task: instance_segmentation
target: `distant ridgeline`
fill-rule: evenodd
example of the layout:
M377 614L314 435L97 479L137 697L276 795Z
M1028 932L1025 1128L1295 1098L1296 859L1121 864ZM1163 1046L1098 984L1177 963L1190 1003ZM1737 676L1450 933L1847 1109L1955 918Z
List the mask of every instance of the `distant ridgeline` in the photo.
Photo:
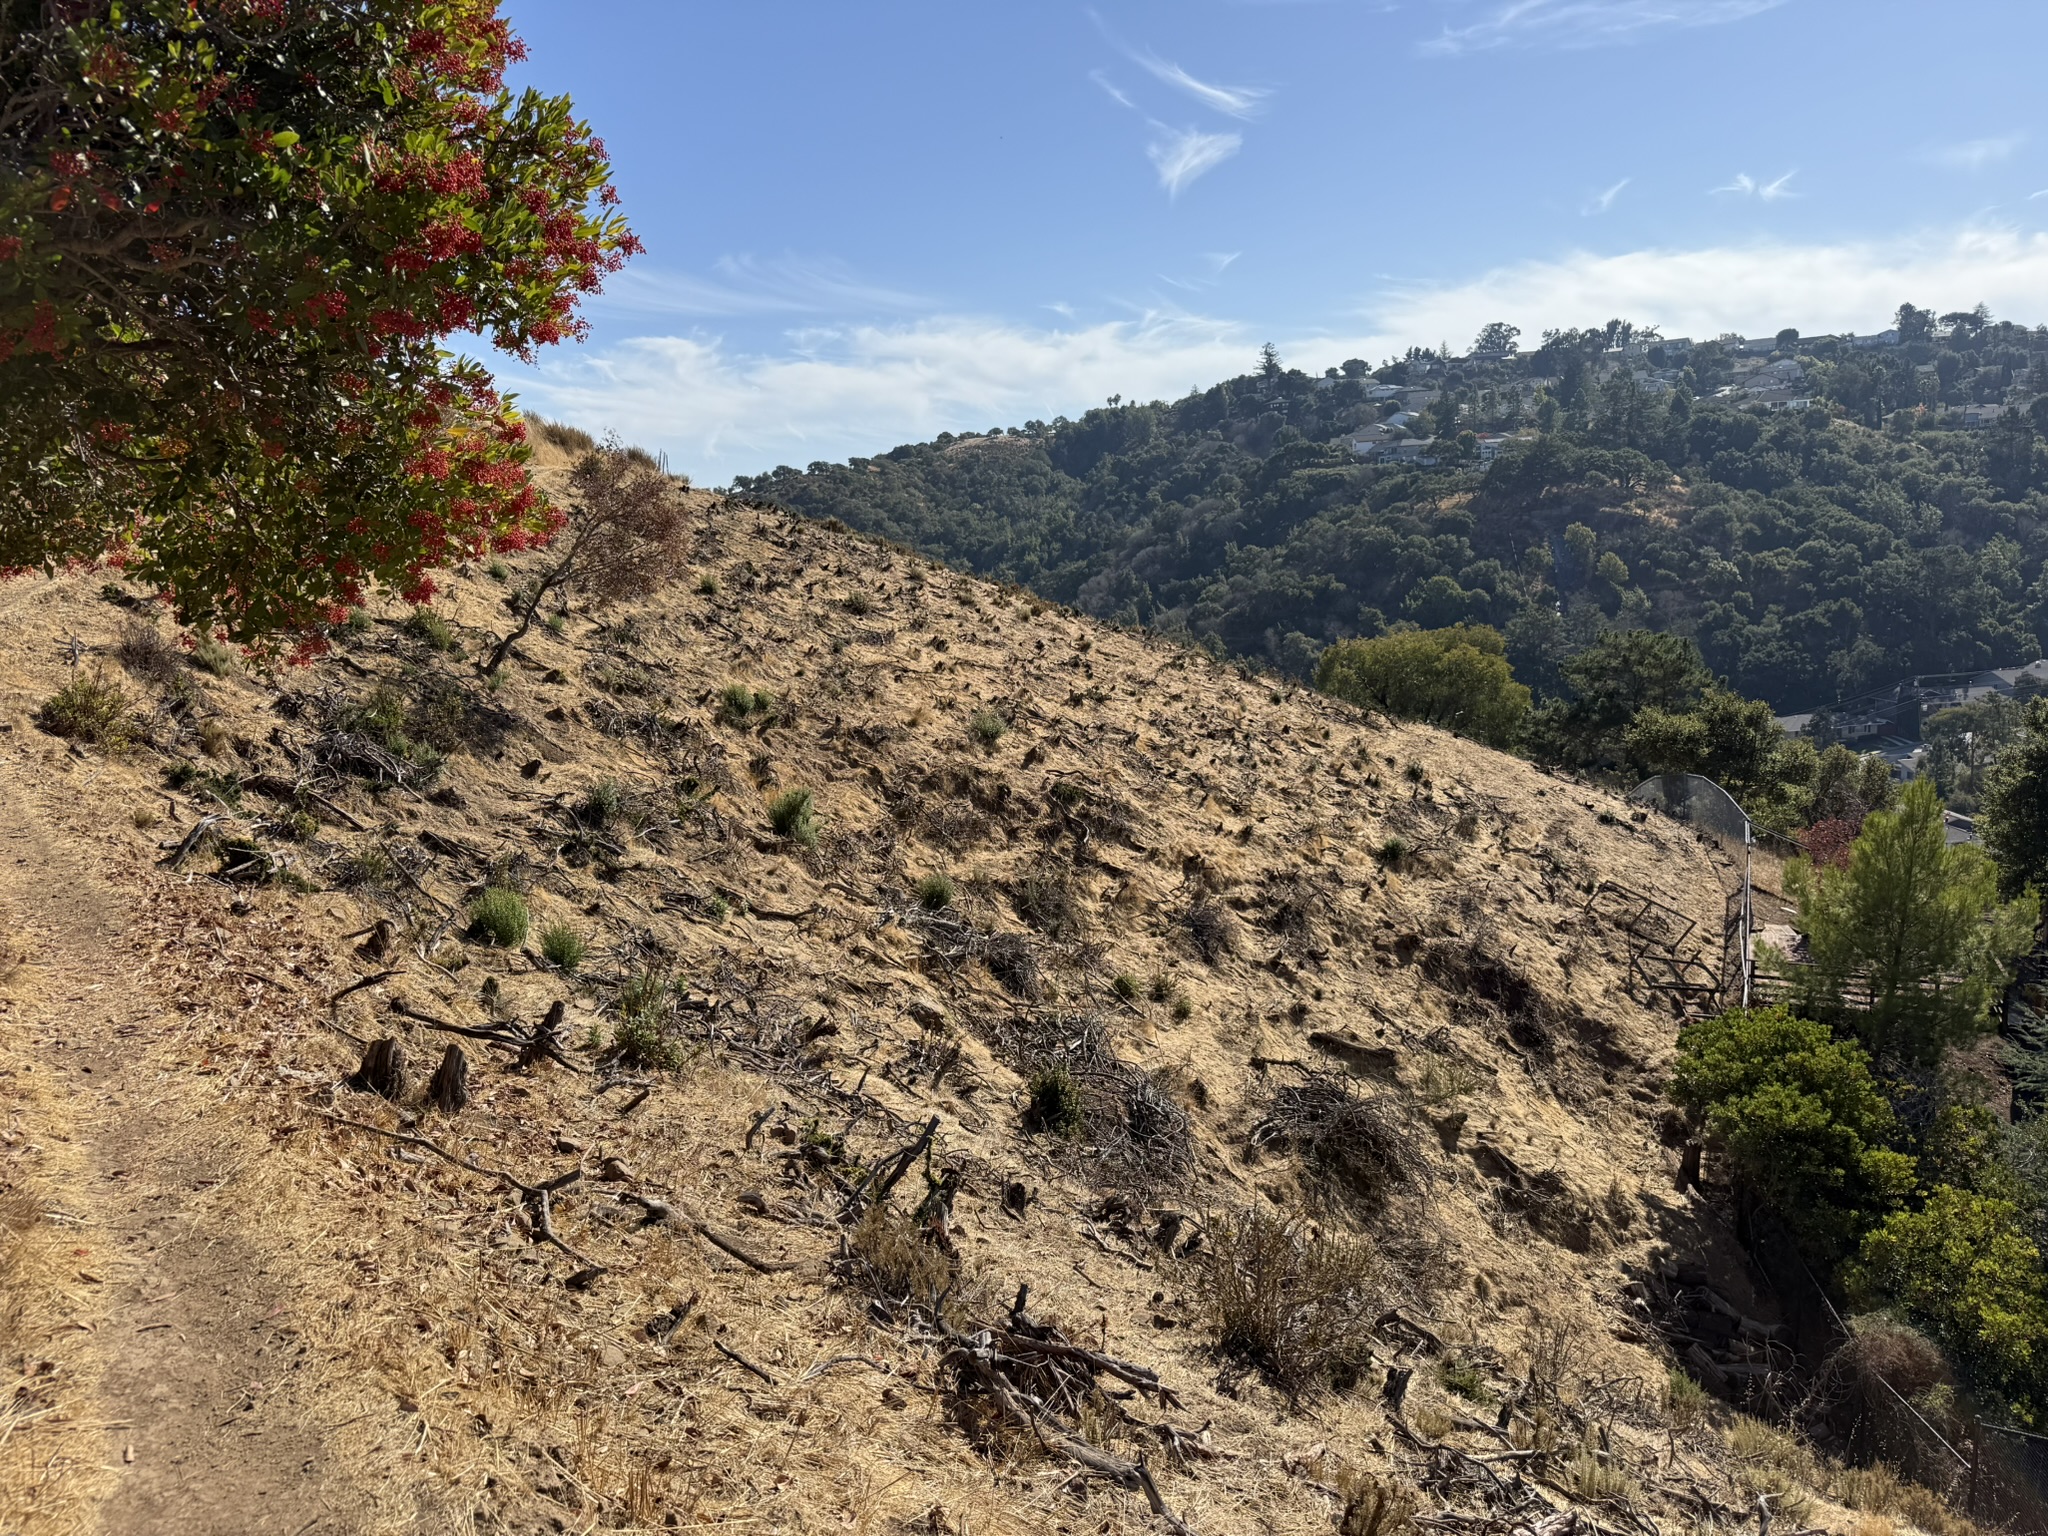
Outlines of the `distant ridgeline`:
M1111 404L1081 417L899 447L879 457L740 478L737 489L897 540L985 575L1016 580L1098 617L1145 624L1306 676L1328 643L1405 623L1431 628L1470 621L1502 629L1516 675L1543 695L1556 687L1558 665L1608 626L1648 627L1686 634L1736 690L1788 709L1853 695L1897 676L2023 664L2048 649L2048 331L1989 321L1982 311L1938 317L1908 305L1881 336L1668 341L1619 321L1594 330L1549 332L1535 349L1518 352L1512 327L1491 325L1463 358L1419 349L1379 369L1355 360L1318 378L1284 368L1268 348L1257 371L1170 403Z

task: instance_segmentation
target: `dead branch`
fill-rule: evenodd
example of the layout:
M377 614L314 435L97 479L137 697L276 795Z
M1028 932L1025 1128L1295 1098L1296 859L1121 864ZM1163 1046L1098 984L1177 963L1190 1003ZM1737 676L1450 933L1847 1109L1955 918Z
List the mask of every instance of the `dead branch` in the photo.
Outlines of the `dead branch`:
M714 1347L720 1353L757 1377L773 1388L780 1384L768 1372L722 1342L714 1339Z
M313 1109L313 1113L330 1121L428 1151L453 1166L481 1176L495 1179L520 1193L532 1214L536 1240L548 1242L585 1267L608 1273L607 1268L571 1247L553 1230L549 1197L552 1192L581 1177L581 1169L575 1169L542 1184L528 1184L507 1170L482 1165L474 1160L459 1157L429 1139L408 1133L388 1130L325 1110Z

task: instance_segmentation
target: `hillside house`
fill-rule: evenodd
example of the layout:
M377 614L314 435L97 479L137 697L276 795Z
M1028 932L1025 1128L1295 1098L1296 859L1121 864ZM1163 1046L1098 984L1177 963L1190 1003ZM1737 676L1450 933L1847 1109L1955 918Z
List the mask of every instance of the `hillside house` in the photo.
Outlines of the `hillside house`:
M1762 407L1773 412L1807 409L1815 403L1813 392L1803 384L1759 388L1749 387L1744 391L1748 404Z

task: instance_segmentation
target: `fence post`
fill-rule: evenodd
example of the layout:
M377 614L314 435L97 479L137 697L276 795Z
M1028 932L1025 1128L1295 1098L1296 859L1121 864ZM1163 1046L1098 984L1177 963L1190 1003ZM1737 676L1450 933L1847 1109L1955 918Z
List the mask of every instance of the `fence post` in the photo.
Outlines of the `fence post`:
M1971 1454L1969 1466L1970 1471L1966 1513L1974 1520L1977 1512L1979 1469L1984 1456L1983 1429L1980 1417L1973 1417L1971 1425Z

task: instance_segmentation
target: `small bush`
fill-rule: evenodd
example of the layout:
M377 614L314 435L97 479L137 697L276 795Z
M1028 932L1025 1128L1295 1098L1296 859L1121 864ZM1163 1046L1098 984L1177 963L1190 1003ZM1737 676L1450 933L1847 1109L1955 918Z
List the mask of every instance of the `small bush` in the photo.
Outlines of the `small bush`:
M1454 1058L1446 1060L1431 1060L1424 1065L1418 1085L1418 1094L1425 1104L1436 1107L1452 1102L1476 1089L1482 1080L1479 1072L1466 1062Z
M774 695L766 691L753 689L736 681L727 685L720 693L718 715L721 722L734 727L744 725L751 716L768 714L775 706Z
M981 710L972 715L969 722L969 731L976 743L985 749L992 749L1001 738L1008 732L1009 726L1002 716L991 710Z
M1486 1388L1484 1376L1473 1364L1454 1355L1446 1355L1438 1364L1439 1379L1448 1392L1477 1403L1489 1403L1493 1396Z
M454 634L447 621L427 607L415 607L403 625L404 632L421 640L436 651L447 652L454 644Z
M1421 1503L1413 1491L1366 1472L1344 1467L1338 1474L1335 1487L1345 1504L1337 1519L1337 1536L1408 1536L1416 1530L1413 1519Z
M515 891L494 887L487 890L472 903L469 909L469 933L472 938L504 948L516 948L524 942L529 931L530 917L525 900Z
M564 635L566 628L566 618L564 613L558 611L547 618L545 622L545 628L553 635L559 638Z
M1019 917L1041 932L1053 938L1070 937L1083 926L1083 912L1071 881L1063 871L1048 867L1026 872L1012 888L1012 904Z
M612 1035L612 1051L627 1065L672 1071L680 1068L687 1059L681 1042L673 1037L675 986L669 977L654 970L643 970L628 980L619 990L616 1000L619 1018Z
M127 713L129 701L125 689L97 668L91 674L81 672L42 705L37 716L39 725L51 734L113 750L124 748L135 739L136 726Z
M916 885L916 897L919 905L924 911L933 912L942 911L950 907L955 898L955 889L952 880L942 873L932 873L921 878Z
M1177 1022L1185 1022L1192 1018L1194 1011L1194 1005L1191 997L1184 990L1175 989L1171 995L1170 1004L1171 1015Z
M181 672L179 653L154 626L144 623L131 623L116 646L115 654L122 666L135 676L147 682L167 687Z
M1081 1132L1085 1116L1085 1106L1080 1087L1065 1068L1055 1065L1035 1071L1027 1086L1026 1124L1033 1129L1048 1131L1070 1139Z
M1635 1482L1622 1468L1604 1460L1590 1445L1582 1448L1568 1469L1568 1482L1576 1496L1589 1502L1630 1499L1639 1491Z
M777 836L807 849L815 848L818 842L819 828L812 791L806 788L795 788L778 795L770 802L769 811L770 824Z
M696 589L698 595L707 596L716 596L721 588L716 574L706 573L700 577Z
M849 593L843 600L843 607L850 613L856 616L864 616L872 612L875 606L873 600L866 592L856 590Z
M578 812L578 817L586 826L601 830L623 819L628 807L628 794L618 780L607 778L596 782L585 795Z
M1136 1002L1143 990L1143 982L1133 973L1125 972L1116 976L1111 983L1112 989L1119 998L1127 1002Z
M1697 1427L1705 1420L1710 1402L1709 1394L1701 1384L1683 1371L1673 1367L1668 1371L1663 1393L1663 1406L1665 1415L1672 1428L1682 1431Z
M1148 993L1151 1000L1156 1003L1166 1002L1174 993L1172 981L1169 975L1163 971L1154 974L1149 984Z
M1374 852L1374 858L1384 866L1399 868L1411 850L1407 839L1399 835L1391 835L1381 842Z
M509 568L504 560L497 558L493 558L488 563L486 569L487 574L491 579L501 582L507 581L509 574Z
M588 954L588 943L568 924L556 923L544 929L540 936L540 951L545 961L564 972L575 972Z
M1257 1366L1291 1398L1320 1387L1350 1388L1373 1357L1373 1326L1389 1302L1387 1279L1371 1247L1330 1232L1319 1233L1273 1212L1249 1209L1213 1220L1190 1263L1189 1287L1205 1318L1218 1351Z
M381 889L390 881L393 866L388 852L380 846L372 845L345 855L329 867L329 875L335 887L341 890Z
M210 636L201 635L195 641L189 653L192 664L217 677L227 677L235 671L236 655L233 649Z

